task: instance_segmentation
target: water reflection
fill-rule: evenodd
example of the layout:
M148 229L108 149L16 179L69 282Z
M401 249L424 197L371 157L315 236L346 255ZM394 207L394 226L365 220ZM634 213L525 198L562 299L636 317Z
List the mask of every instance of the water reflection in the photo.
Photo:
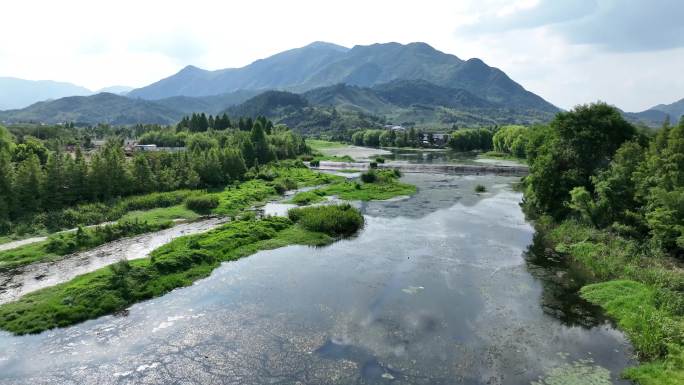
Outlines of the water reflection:
M546 268L522 257L533 242L533 230L517 206L521 196L507 187L514 179L494 176L470 177L413 174L406 177L420 188L416 196L400 202L371 202L363 205L367 225L355 239L343 240L323 249L294 246L263 252L223 266L197 284L132 307L126 317L104 317L74 327L47 332L37 336L15 337L0 333L0 382L8 384L122 384L126 383L357 384L388 383L411 384L528 384L551 369L589 358L608 372L616 384L620 370L630 363L630 348L621 334L602 322L584 324L561 319L542 306L553 282L535 278L530 272ZM487 184L489 193L474 194L473 184Z

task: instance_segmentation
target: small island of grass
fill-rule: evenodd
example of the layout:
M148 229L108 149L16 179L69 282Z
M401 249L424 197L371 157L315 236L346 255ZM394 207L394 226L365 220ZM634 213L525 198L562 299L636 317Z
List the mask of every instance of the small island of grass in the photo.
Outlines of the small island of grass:
M318 202L323 200L325 196L335 196L345 200L359 200L363 201L378 200L384 200L400 196L408 196L416 193L416 186L400 182L399 178L402 174L397 170L377 170L373 169L361 175L360 181L344 181L330 184L315 190L299 193L292 198L291 202L298 204L306 204Z

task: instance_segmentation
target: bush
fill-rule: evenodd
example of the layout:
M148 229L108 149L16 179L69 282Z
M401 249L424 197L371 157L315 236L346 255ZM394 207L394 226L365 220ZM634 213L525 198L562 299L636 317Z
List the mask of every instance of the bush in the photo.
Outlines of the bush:
M376 157L375 162L379 164L383 164L385 163L385 159L381 157Z
M186 208L187 208L198 213L204 214L208 213L219 205L219 200L216 196L210 195L204 195L202 196L190 197L186 199L185 204Z
M316 159L310 161L310 166L313 167L319 167L320 165L320 161Z
M377 181L377 175L375 171L371 170L369 171L361 174L361 180L365 183L373 183Z
M478 193L483 193L487 191L486 187L484 185L480 184L479 184L475 186L475 192Z
M298 208L289 210L288 216L293 222L297 223L306 229L312 231L324 233L331 236L336 236L351 235L360 229L364 223L364 219L360 212L348 204L341 204L339 205L313 206L313 207Z
M376 169L378 167L378 163L376 162L370 162L369 167L369 168L374 169Z

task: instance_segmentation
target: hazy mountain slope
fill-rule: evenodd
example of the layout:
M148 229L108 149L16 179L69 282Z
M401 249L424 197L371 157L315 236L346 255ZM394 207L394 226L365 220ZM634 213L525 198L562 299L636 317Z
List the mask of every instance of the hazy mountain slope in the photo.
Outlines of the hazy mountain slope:
M134 89L134 87L116 85L114 86L105 87L96 91L95 93L111 93L121 95L126 95L126 94Z
M178 96L156 100L155 103L185 114L190 114L194 112L201 112L214 115L223 111L228 107L242 103L260 93L259 91L252 91L241 90L225 94L199 97Z
M684 115L684 99L680 100L667 105L663 104L660 104L648 110L653 110L665 112L666 114L670 115L671 119L676 122L680 117Z
M51 123L72 122L89 124L106 123L116 125L121 125L141 123L169 124L177 122L182 117L183 113L147 100L132 99L122 96L109 93L101 93L90 96L76 96L36 103L23 109L0 112L0 120L12 122L30 122Z
M279 88L288 88L302 83L313 73L344 55L347 48L328 43L316 42L304 47L285 51L267 58L256 61L247 66L236 69L226 69L214 71L208 71L192 66L186 67L176 74L145 87L131 91L128 96L148 99L160 99L172 96L202 96L213 95L231 92L242 89L247 90L261 90Z
M0 77L0 110L23 108L39 101L77 95L88 95L92 93L90 90L70 83L53 81L47 80L35 81L9 77Z

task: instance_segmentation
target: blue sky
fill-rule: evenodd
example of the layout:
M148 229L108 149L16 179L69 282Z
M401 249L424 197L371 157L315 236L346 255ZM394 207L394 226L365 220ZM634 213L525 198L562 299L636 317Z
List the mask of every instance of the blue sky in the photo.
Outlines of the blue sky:
M580 103L602 100L630 111L642 110L658 103L668 103L684 98L684 79L681 75L684 64L684 0L516 0L324 1L302 0L280 1L254 0L247 1L167 0L100 2L80 0L46 1L4 2L0 27L0 76L67 81L94 89L112 85L142 86L170 75L189 64L211 69L241 66L283 50L322 40L348 46L394 41L402 42L423 41L461 58L479 57L490 65L500 68L525 87L561 107L568 108Z

